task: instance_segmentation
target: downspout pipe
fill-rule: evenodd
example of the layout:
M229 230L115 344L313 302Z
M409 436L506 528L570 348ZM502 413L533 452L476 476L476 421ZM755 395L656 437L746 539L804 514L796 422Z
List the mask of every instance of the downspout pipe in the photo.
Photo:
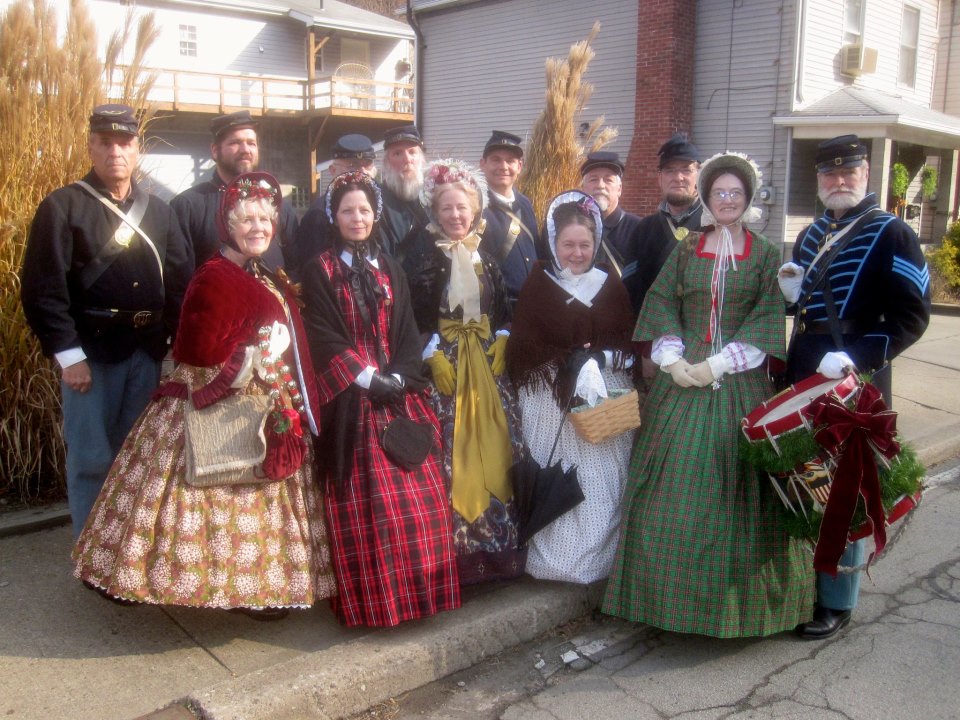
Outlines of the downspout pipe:
M423 52L425 45L422 31L412 6L412 0L406 0L406 15L408 23L415 32L416 40L416 71L414 93L415 115L415 123L422 137L424 132L421 96L421 88L423 84L423 73L424 69L423 58Z

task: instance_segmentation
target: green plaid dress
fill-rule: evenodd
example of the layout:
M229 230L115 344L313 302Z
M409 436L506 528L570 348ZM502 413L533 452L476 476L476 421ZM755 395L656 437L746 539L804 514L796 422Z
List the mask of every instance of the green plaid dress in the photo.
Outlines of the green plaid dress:
M658 372L644 406L643 420L634 449L625 497L620 542L602 606L603 612L673 631L727 637L767 635L783 631L811 618L814 593L812 558L799 541L790 539L778 521L780 509L767 479L738 457L739 420L774 393L763 366L723 377L720 389L676 386L668 373ZM707 337L710 315L713 256L699 254L700 237L692 235L674 250L646 298L637 323L634 340L652 340L668 334L681 337L686 347L685 358L693 365L712 353ZM723 344L739 340L782 360L784 353L784 304L775 280L781 253L762 236L748 234L744 257L737 257L738 270L728 269L721 324ZM687 255L682 281L678 282L682 253Z

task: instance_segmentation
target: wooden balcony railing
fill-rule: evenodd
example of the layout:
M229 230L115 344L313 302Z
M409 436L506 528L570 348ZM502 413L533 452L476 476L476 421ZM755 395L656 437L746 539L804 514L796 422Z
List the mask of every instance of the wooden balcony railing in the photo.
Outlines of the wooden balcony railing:
M147 100L166 110L205 112L221 112L234 109L255 109L264 114L303 114L316 113L376 115L380 113L413 116L413 84L382 81L372 79L325 75L311 81L281 77L201 73L192 71L156 69L157 76ZM118 97L125 67L118 67L108 95Z

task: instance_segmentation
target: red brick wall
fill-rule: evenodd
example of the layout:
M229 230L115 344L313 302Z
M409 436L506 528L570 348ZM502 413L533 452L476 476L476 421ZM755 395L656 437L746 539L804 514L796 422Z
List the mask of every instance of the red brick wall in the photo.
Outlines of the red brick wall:
M693 120L694 58L696 0L639 0L636 91L635 96L635 122L632 141L626 164L622 205L627 210L643 216L654 211L660 199L657 178L657 151L662 143L677 131L691 133Z

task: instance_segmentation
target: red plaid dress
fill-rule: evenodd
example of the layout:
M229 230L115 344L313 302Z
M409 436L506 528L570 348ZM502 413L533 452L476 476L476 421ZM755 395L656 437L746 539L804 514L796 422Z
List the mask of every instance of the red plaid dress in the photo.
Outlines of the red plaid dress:
M330 602L343 625L392 626L406 620L428 616L461 605L452 534L452 519L441 469L438 449L418 468L410 472L399 467L385 455L380 443L384 427L397 415L392 408L370 403L365 394L361 398L350 478L339 487L331 488L326 505L329 536L339 595ZM328 403L349 387L366 366L377 366L377 339L363 325L341 260L328 250L318 260L333 285L345 322L355 341L355 347L334 357L327 367L318 369L318 388L321 403ZM391 355L388 339L393 295L388 274L372 269L383 292L376 305L376 325L388 361ZM432 426L436 434L435 448L441 448L439 423L422 394L408 392L404 394L407 417Z

